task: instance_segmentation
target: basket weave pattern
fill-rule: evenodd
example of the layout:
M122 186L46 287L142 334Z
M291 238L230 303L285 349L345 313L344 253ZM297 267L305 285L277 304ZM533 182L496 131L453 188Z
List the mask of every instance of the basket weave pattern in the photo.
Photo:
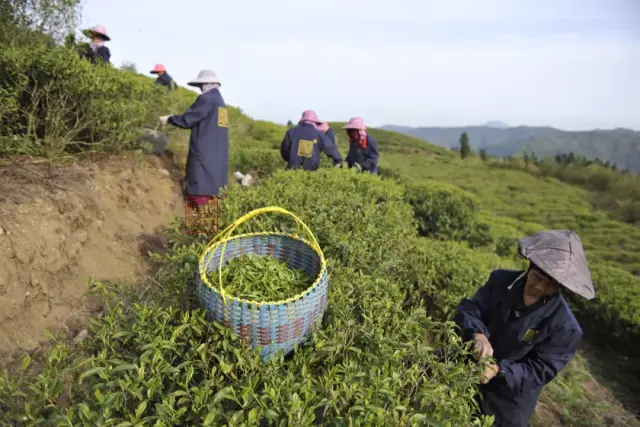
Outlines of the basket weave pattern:
M328 274L323 255L308 242L301 238L282 233L251 233L228 238L208 247L201 260L200 269L196 282L197 295L201 305L208 311L210 318L232 329L242 339L250 343L253 348L261 346L261 356L265 359L275 352L283 350L285 354L292 350L296 344L302 343L313 328L322 318L328 304ZM296 268L302 270L315 279L313 284L305 291L286 300L271 302L248 301L223 293L217 288L211 285L203 276L218 272L222 255L222 268L231 260L246 255L268 256L284 262L292 269Z

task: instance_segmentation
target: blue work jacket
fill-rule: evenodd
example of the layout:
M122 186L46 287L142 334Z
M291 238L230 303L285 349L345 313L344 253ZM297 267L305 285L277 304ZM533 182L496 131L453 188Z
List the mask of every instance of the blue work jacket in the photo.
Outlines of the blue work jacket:
M525 276L523 271L497 270L490 274L487 283L480 288L472 298L463 299L456 310L455 321L462 331L464 339L471 340L475 333L486 334L494 350L494 357L499 363L500 373L487 384L480 386L481 395L480 404L483 413L496 416L495 426L526 427L534 411L542 388L558 374L574 356L583 333L581 328L560 291L530 307L525 307L522 301Z

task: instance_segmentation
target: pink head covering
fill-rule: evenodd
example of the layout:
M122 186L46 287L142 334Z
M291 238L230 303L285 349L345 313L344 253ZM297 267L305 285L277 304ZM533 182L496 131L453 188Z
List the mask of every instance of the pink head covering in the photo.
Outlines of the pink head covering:
M350 119L348 123L341 129L347 129L366 130L366 127L362 118L358 117L355 117Z
M107 31L105 27L100 25L97 25L89 29L84 32L88 37L92 37L94 35L98 35L102 37L105 41L109 41L111 40L109 36L107 35Z
M162 64L156 64L154 68L150 73L155 74L163 72L166 72L166 67Z
M323 122L318 126L318 130L319 130L326 133L330 128L329 124L327 122Z
M304 111L301 118L299 122L299 124L304 123L311 123L315 125L321 124L322 123L318 118L317 114L312 110L307 110L305 111Z

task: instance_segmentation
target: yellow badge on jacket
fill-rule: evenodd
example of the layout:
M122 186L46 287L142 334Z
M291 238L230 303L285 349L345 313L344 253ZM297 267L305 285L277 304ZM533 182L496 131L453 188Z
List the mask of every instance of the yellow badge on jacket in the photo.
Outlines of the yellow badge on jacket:
M535 338L538 334L538 331L533 329L527 329L522 339L524 341L530 344Z
M313 149L314 145L318 141L315 139L311 141L309 140L300 139L302 140L299 140L298 149L298 156L300 157L311 158L313 154Z
M228 110L224 107L218 107L218 125L219 127L228 128L228 122L229 124L228 115Z

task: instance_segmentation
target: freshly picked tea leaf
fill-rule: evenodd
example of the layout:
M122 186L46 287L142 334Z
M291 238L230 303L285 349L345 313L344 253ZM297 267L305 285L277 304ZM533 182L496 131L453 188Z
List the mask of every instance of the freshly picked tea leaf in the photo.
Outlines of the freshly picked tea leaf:
M298 269L290 269L285 262L273 258L256 255L245 255L232 260L222 268L222 285L226 293L235 297L249 300L262 301L274 301L286 299L305 291L315 280L305 272ZM218 289L220 285L218 271L208 274L209 282Z

